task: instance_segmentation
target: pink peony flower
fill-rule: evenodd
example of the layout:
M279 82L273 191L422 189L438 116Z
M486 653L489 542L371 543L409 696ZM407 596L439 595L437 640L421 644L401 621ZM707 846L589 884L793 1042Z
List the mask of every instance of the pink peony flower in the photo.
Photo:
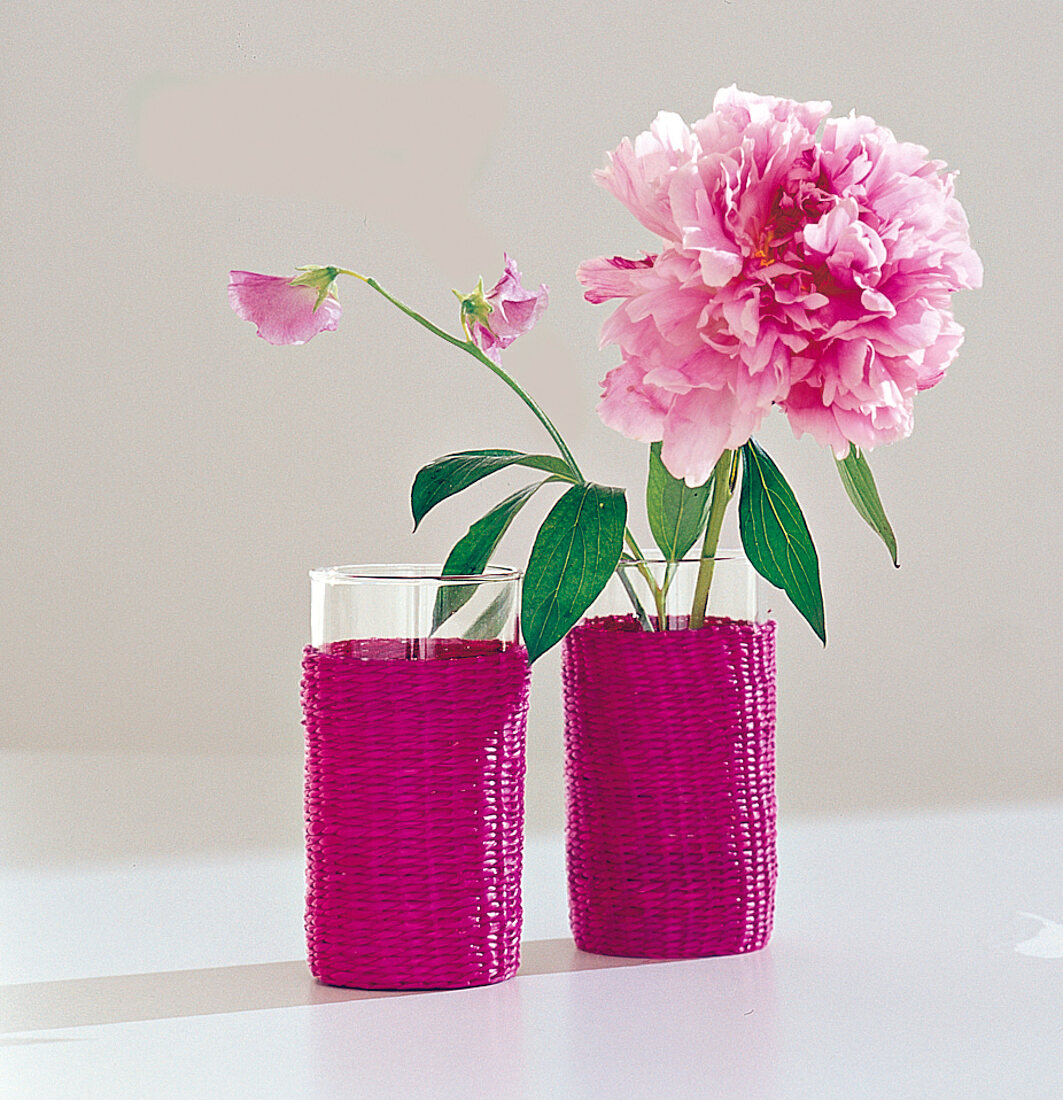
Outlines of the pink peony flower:
M294 345L303 344L321 331L335 330L342 311L338 301L315 283L296 284L286 277L271 276L242 271L231 271L228 291L231 307L242 319L255 323L260 337L275 345ZM314 269L325 273L331 269ZM308 276L297 276L305 280Z
M672 473L694 486L706 481L721 452L746 442L774 404L785 410L796 435L808 432L843 458L852 442L865 450L910 434L914 394L940 382L963 337L951 315L950 296L957 289L981 286L982 265L969 243L967 221L953 193L953 177L920 146L897 142L889 131L862 116L826 120L830 104L796 102L739 92L733 87L717 93L712 114L688 128L677 116L661 113L649 132L621 143L597 178L661 241L660 252L637 260L599 258L582 264L578 273L589 302L621 301L602 329L601 343L619 346L623 363L605 376L599 413L606 424L642 442L663 441L661 459Z
M547 307L549 289L542 284L537 291L530 291L522 286L520 272L508 254L504 254L505 267L501 278L487 294L483 295L482 284L469 295L462 298L463 312L467 320L469 336L476 345L495 362L499 362L501 349L505 348L535 325Z

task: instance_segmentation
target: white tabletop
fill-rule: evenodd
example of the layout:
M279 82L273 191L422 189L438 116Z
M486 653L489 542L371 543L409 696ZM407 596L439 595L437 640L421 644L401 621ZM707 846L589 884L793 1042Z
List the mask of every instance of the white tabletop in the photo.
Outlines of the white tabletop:
M384 1097L673 1098L1063 1098L1063 805L1032 808L899 817L782 821L776 932L767 950L747 956L666 963L610 959L576 952L567 931L561 838L532 836L527 844L523 965L518 977L501 985L453 992L373 994L319 987L302 962L302 867L299 853L174 864L9 874L0 877L0 1004L0 1096L15 1098L303 1098Z

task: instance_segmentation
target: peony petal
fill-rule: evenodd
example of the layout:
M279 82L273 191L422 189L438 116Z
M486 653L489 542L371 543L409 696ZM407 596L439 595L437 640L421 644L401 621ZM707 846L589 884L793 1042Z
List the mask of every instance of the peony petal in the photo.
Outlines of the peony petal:
M649 131L639 135L633 144L626 138L609 157L609 166L595 174L597 180L631 211L646 228L665 239L676 240L680 237L671 212L667 194L669 177L679 167L689 163L696 157L698 150L697 140L679 116L668 112L660 112Z
M712 474L715 465L726 446L730 431L730 420L735 411L734 395L728 390L697 389L676 400L665 423L661 453L662 462L670 473L693 487L704 484Z
M742 446L759 425L766 410L744 409L732 391L725 387L720 389L696 389L674 400L665 423L661 453L662 462L672 475L685 481L688 486L696 487L707 481L724 449Z
M610 258L603 257L581 263L577 271L577 277L585 289L585 299L595 305L616 297L632 297L640 290L634 273L641 269L652 267L655 257L648 256L641 260L630 260L617 256Z
M643 379L644 383L675 394L684 394L689 392L692 387L688 378L679 370L672 366L667 365L654 368L646 373Z
M905 436L911 429L913 396L941 380L963 338L949 307L953 291L982 284L982 264L970 244L966 217L954 194L954 178L920 146L901 142L865 115L825 120L831 105L754 95L730 86L717 93L712 113L688 128L675 116L659 116L650 132L618 147L602 182L664 241L660 253L643 261L599 260L580 266L580 278L589 301L620 300L601 330L601 342L620 347L626 366L602 400L606 423L644 439L661 438L664 464L693 483L706 476L722 448L741 444L774 401L785 411L796 434L807 431L841 457L852 441L865 448Z
M862 291L860 300L863 307L870 313L879 313L889 317L895 316L896 311L892 302L887 296L878 291L869 288Z
M627 362L608 372L602 384L603 392L597 410L603 422L627 437L644 442L652 442L660 440L670 402L670 395L644 383L643 373L634 363Z

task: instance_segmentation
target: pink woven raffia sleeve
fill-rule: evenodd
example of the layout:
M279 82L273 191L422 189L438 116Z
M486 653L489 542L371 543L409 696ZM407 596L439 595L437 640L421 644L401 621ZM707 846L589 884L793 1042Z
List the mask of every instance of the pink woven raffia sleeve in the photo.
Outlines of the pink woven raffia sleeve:
M564 640L563 675L566 727L566 836L571 924L578 947L601 954L670 958L733 954L763 948L771 934L776 876L776 806L774 780L775 675L775 624L711 618L703 629L648 633L627 616L584 621Z
M497 982L513 975L519 963L525 726L529 672L524 649L492 643L449 642L428 659L405 659L401 639L332 644L326 652L309 648L304 652L302 694L306 740L307 945L310 969L323 983L362 988L453 988Z

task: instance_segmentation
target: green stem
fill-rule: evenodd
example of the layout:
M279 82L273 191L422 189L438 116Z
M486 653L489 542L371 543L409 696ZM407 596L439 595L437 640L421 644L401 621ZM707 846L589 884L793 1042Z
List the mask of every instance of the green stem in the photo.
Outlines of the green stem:
M412 319L443 340L471 355L489 369L515 392L541 423L556 445L561 455L570 466L577 479L583 480L583 476L575 459L556 427L542 408L505 370L486 355L471 339L463 340L440 328L387 292L375 279L347 270L339 270L339 274L351 275L361 280Z
M624 569L618 566L617 575L629 598L633 605L638 620L644 631L652 632L653 628L652 624L648 618L629 577Z
M667 595L676 574L677 563L670 561L666 563L664 578L659 591L658 604L660 621L664 624L661 629L668 630L667 613Z
M691 629L701 628L705 620L709 593L714 571L715 558L726 509L732 494L730 475L735 454L730 450L724 450L714 469L713 494L695 589L689 624Z
M645 581L653 596L658 612L658 630L664 629L662 613L662 594L644 560L644 556L629 527L625 527L624 540L636 559L636 568ZM634 606L638 618L644 630L650 631L654 629L643 608L624 570L618 567L618 573L628 595Z

